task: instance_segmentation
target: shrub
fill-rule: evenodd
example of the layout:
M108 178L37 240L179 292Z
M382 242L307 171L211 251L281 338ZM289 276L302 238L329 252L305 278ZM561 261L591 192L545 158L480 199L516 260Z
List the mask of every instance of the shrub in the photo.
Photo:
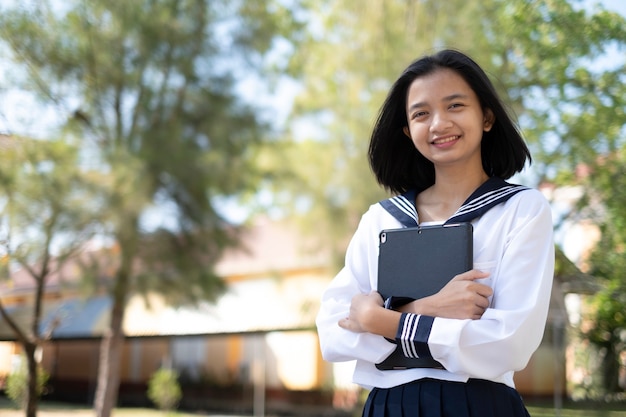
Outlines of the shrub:
M150 400L156 405L159 410L170 411L176 408L182 396L182 391L178 379L178 373L174 370L161 368L152 375L148 383L148 390L147 394Z
M6 394L16 405L22 409L26 409L27 402L28 382L28 374L25 357L23 358L20 365L17 370L8 375L5 388ZM40 366L38 366L37 387L37 395L39 396L44 393L44 390L49 378L49 374Z

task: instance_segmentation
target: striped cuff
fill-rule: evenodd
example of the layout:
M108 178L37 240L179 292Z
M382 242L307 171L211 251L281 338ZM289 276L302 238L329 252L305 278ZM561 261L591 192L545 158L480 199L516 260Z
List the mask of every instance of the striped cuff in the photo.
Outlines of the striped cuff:
M428 345L428 340L432 327L434 321L434 317L422 315L418 315L411 313L403 313L401 317L396 336L397 343L402 349L404 356L411 358L432 358Z

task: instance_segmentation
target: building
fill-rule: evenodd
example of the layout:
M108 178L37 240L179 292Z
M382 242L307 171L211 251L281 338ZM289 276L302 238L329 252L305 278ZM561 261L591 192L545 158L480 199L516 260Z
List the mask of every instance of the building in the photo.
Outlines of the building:
M294 404L308 405L313 415L319 415L319 409L350 410L358 400L358 388L350 382L351 364L329 364L321 358L314 322L322 292L336 271L330 266L331 255L300 235L297 228L287 223L266 220L258 223L244 235L244 249L227 251L216 267L217 272L227 280L228 290L217 303L175 308L167 305L156 295L130 298L123 326L126 336L122 362L120 403L146 405L145 391L147 379L161 366L171 366L178 370L186 388L182 406L190 408L236 411L280 410ZM69 283L76 281L79 270L70 265L49 280L47 290L42 331L50 331L51 337L42 348L42 364L50 372L53 391L49 394L56 399L92 403L96 382L100 337L107 328L111 300L105 295L82 299ZM549 322L543 342L526 369L515 376L518 389L524 396L559 397L565 394L565 348L563 332L568 320L563 299L565 283L577 280L573 270L565 268L555 278ZM1 284L0 299L18 320L28 319L28 300L33 294L24 271L15 273L11 284ZM5 322L0 322L0 378L9 372L19 351Z

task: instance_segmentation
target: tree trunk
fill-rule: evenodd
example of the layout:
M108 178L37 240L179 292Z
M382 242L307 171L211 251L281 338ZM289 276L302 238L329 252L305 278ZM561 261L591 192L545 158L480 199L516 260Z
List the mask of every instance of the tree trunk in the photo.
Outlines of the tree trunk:
M128 277L125 273L120 273L116 282L116 287L113 293L113 307L111 313L110 327L104 336L101 343L99 359L98 376L94 407L96 412L96 417L110 417L112 409L116 406L120 380L120 372L119 372L124 338L122 326L123 322L126 303L126 290Z
M602 367L603 373L602 378L603 387L606 394L613 394L621 391L619 384L619 370L620 366L619 357L614 346L615 345L609 345L602 360Z
M26 417L37 417L38 399L38 371L37 362L35 356L37 345L32 343L28 343L23 346L24 347L27 364L27 388L25 410Z

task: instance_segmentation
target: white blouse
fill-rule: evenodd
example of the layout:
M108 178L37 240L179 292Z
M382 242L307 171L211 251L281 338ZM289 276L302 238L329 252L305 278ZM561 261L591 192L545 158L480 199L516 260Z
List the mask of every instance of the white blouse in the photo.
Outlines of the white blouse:
M435 318L427 342L432 357L441 363L446 369L417 368L402 370L379 370L374 366L390 354L397 346L381 336L368 333L356 333L340 328L337 321L348 316L352 297L358 293L369 293L377 288L378 236L383 229L399 228L403 226L379 204L372 205L363 216L347 250L344 267L332 281L322 297L321 307L316 320L323 358L335 362L357 360L352 381L367 388L375 387L388 388L426 377L465 382L470 378L479 378L514 386L513 377L514 371L523 369L541 341L547 317L554 269L553 226L549 204L539 191L526 188L472 221L474 232L474 269L490 272L490 276L479 281L492 287L494 291L489 307L479 320Z

